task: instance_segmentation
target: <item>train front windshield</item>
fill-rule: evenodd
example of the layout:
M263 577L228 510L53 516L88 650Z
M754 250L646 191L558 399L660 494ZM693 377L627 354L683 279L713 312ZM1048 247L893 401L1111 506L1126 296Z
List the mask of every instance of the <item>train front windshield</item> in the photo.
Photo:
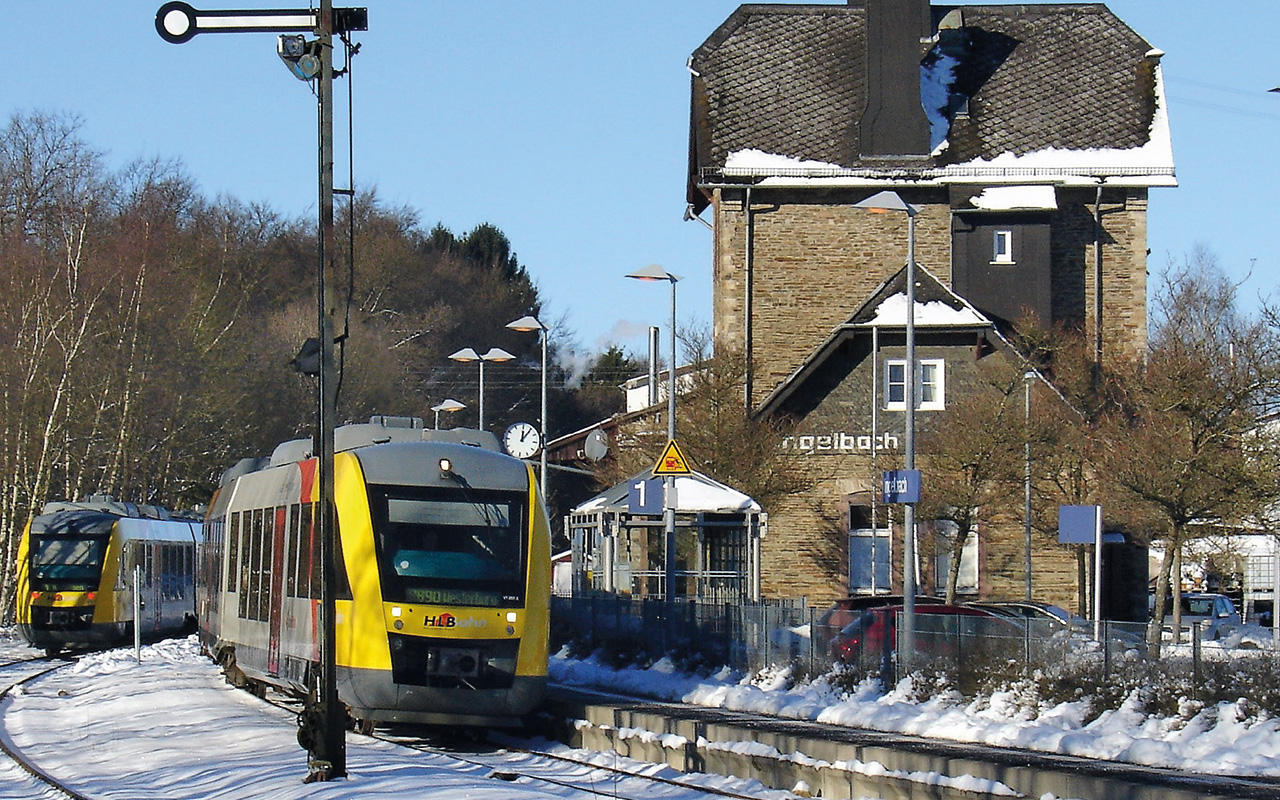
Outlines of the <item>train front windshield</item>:
M371 487L370 497L378 552L379 571L384 601L395 602L502 607L519 607L524 599L526 552L525 519L527 511L525 495L500 492L471 491L464 493L400 487Z
M97 588L111 529L116 518L103 515L86 515L58 514L47 520L39 518L33 523L30 540L30 573L31 589L39 591L90 591Z

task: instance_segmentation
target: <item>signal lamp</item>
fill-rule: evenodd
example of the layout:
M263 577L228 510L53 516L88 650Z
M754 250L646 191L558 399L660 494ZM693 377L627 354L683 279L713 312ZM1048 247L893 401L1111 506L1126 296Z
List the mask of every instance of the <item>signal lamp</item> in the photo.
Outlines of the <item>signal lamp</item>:
M283 34L278 37L277 53L286 66L294 76L300 80L307 81L315 79L319 74L321 67L321 60L319 54L319 41L306 41L306 37L300 34L295 35Z

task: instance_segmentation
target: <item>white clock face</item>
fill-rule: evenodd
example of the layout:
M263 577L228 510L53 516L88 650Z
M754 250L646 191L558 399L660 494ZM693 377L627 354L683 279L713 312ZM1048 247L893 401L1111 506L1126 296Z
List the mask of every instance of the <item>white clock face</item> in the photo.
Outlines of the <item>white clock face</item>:
M537 452L541 446L540 432L532 425L524 422L514 424L507 428L503 436L503 442L504 448L509 455L520 459L528 458Z

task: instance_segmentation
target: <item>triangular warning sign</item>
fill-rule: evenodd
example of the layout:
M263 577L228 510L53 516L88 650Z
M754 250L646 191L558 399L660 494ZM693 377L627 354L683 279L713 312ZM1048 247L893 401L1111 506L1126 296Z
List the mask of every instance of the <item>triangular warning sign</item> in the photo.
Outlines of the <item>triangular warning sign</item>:
M675 440L670 440L661 456L653 469L653 476L690 475L692 471L684 455Z

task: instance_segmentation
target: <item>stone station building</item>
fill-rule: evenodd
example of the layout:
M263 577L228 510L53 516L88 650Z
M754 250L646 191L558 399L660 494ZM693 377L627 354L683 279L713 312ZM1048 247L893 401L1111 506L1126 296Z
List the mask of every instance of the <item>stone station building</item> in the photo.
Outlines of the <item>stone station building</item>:
M918 423L963 392L981 358L1017 358L1004 337L1026 315L1085 333L1100 361L1146 346L1146 215L1149 188L1176 185L1160 67L1161 54L1099 3L932 6L925 0L851 0L831 5L743 5L693 53L687 200L693 213L709 215L714 225L714 334L717 345L745 352L749 372L742 396L750 412L790 419L796 432L778 444L817 481L814 490L772 509L760 556L762 594L821 602L846 593L900 590L901 531L873 499L878 471L900 466L904 416L902 398L907 222L904 213L874 215L854 205L885 188L920 208L916 221ZM989 519L963 560L962 588L982 596L1022 596L1022 521ZM1034 571L1036 598L1073 606L1079 589L1074 551L1038 537ZM944 565L933 560L924 525L920 550L923 591L932 591Z

